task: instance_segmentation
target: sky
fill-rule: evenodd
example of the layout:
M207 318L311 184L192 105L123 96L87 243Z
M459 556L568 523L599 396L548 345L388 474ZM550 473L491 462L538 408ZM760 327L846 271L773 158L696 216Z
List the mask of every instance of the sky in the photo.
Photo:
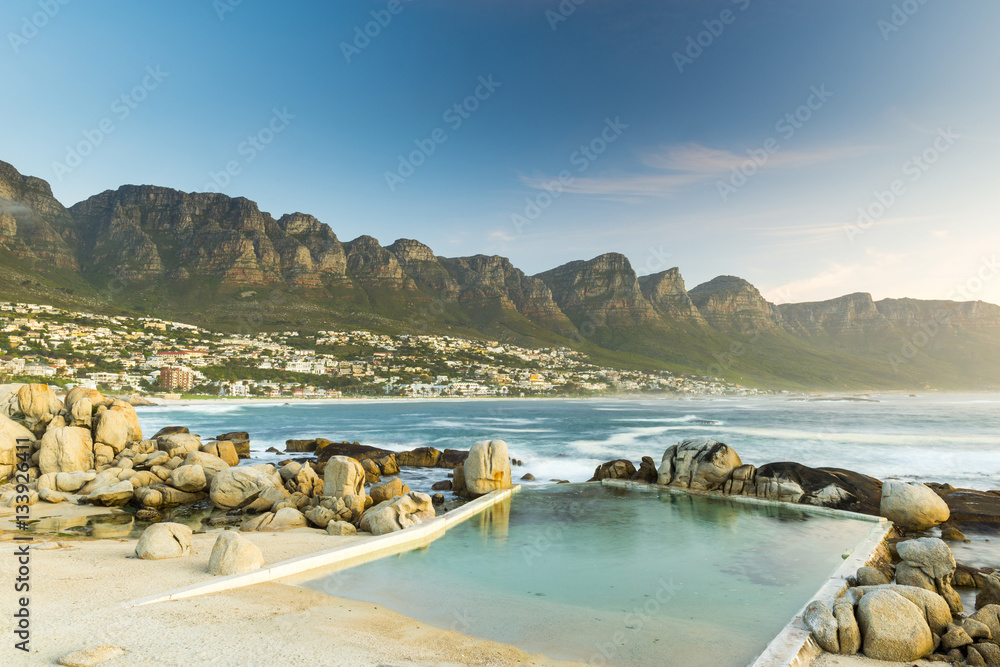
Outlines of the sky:
M689 288L720 274L741 275L777 303L821 300L859 291L885 297L977 299L1000 303L1000 198L995 196L1000 135L1000 46L995 36L1000 7L994 0L840 0L836 2L757 0L306 0L280 3L261 0L186 0L141 4L122 0L5 0L0 9L0 77L7 93L0 97L0 159L49 182L66 206L122 184L146 184L248 197L275 216L297 211L314 214L346 241L367 233L386 245L398 238L417 238L440 255L503 254L529 274L612 251L626 254L640 275L679 266Z

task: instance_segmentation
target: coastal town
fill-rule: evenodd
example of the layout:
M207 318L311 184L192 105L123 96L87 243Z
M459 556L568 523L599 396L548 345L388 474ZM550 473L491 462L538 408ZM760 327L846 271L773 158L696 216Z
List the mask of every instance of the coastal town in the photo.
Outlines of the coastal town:
M99 390L169 398L202 396L289 398L395 397L523 397L631 394L720 395L755 395L763 392L715 378L603 367L591 363L585 355L565 347L532 349L504 343L440 335L387 335L362 330L301 333L297 331L225 333L161 319L72 312L45 305L0 302L0 373L7 382L39 381L64 387L83 386Z

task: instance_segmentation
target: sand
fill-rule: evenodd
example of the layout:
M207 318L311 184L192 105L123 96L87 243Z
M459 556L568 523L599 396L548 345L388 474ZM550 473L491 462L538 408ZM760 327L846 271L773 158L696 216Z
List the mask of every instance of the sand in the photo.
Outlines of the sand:
M269 583L178 601L123 609L123 603L211 578L206 565L219 530L194 535L190 557L149 562L132 557L137 540L125 538L72 540L61 537L38 537L31 551L31 653L14 650L15 637L6 631L0 649L1 665L45 665L72 651L110 643L125 650L125 655L100 663L108 667L140 665L268 665L572 665L527 653L516 648L432 627L373 604L343 599L281 583ZM300 529L281 533L251 533L243 535L259 546L267 564L368 538L330 536L316 529ZM12 591L17 566L8 517L0 520L0 583L7 591L0 598L0 614L8 620L14 612L17 598ZM86 509L68 505L46 507L45 515L71 516Z

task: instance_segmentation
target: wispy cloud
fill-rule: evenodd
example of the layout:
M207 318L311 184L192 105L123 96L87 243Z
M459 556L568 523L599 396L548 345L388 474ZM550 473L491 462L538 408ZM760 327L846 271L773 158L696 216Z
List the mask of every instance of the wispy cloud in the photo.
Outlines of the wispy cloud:
M641 153L638 166L647 168L643 173L614 174L574 179L572 183L563 187L564 192L611 198L625 198L670 197L685 188L698 183L728 177L731 171L751 159L748 154L713 148L696 143L686 143ZM842 146L805 151L779 150L768 155L760 169L799 169L871 153L875 148L868 146ZM551 177L521 175L522 182L535 189L543 189L553 181Z

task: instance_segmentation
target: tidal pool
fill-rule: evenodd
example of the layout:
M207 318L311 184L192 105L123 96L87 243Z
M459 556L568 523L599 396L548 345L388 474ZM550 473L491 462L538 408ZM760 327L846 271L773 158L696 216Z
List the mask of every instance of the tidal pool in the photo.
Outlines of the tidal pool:
M744 666L753 661L840 565L843 555L867 537L876 524L869 521L830 517L792 508L764 506L657 491L583 484L528 488L449 531L428 546L330 574L302 585L332 595L377 603L425 623L517 646L552 657L604 665L681 665Z

